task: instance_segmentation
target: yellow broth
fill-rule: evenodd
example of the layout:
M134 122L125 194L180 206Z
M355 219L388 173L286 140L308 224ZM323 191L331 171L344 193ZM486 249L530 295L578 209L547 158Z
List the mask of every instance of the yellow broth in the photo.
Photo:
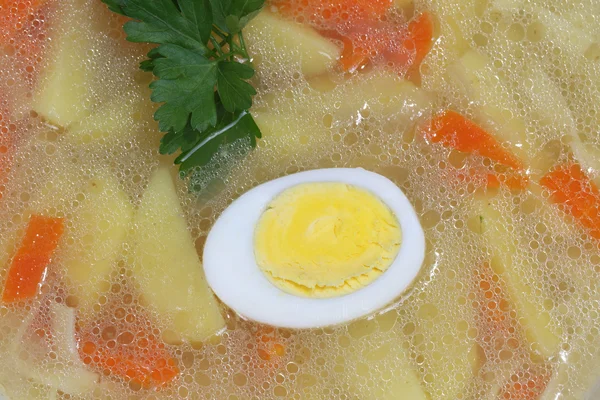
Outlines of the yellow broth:
M31 213L39 213L66 218L65 246L72 249L93 247L95 230L80 213L89 197L86 187L100 174L108 179L109 193L125 193L126 207L137 209L153 172L161 165L170 166L188 228L200 257L208 230L225 207L244 192L261 183L293 172L326 167L363 167L388 177L406 193L419 215L427 240L426 261L415 284L387 309L344 326L304 331L274 329L243 320L222 304L218 304L227 327L209 339L190 342L173 330L174 318L162 318L141 290L129 236L137 226L128 224L106 273L93 282L100 295L83 301L89 281L71 281L64 268L76 255L58 250L39 295L33 302L0 307L0 387L10 399L156 399L179 398L202 399L497 399L508 385L542 385L521 399L581 399L600 375L600 319L598 315L600 258L597 239L550 199L538 180L557 164L576 159L593 180L599 173L600 68L598 61L600 7L592 0L535 1L503 0L395 0L396 13L407 20L427 9L435 18L434 45L422 64L420 80L405 80L383 67L369 67L354 74L343 74L333 61L308 59L304 50L289 40L307 26L285 23L290 32L259 16L247 29L247 39L258 72L253 81L258 93L251 110L264 135L257 148L215 176L208 167L196 185L207 186L200 195L188 192L187 182L178 178L172 157L158 156L159 133L147 87L152 77L137 69L149 47L124 41L122 21L97 0L50 1L31 22L33 43L43 49L40 61L19 59L20 42L9 43L0 50L0 100L11 105L14 124L5 116L0 122L2 133L15 137L10 168L3 177L0 211L0 254L2 283ZM38 354L23 334L22 323L44 322L36 310L54 301L75 309L80 321L93 320L100 328L119 331L128 315L146 314L174 357L181 374L171 383L154 391L107 375L81 396L65 393L41 378L57 371L50 354ZM420 128L433 116L446 109L456 110L486 129L524 162L531 181L526 190L483 189L481 180L456 179L458 171L490 167L491 160L425 141ZM44 39L69 33L76 45L63 66L74 66L73 79L83 75L83 94L60 101L82 100L72 123L62 126L35 107L41 77L56 56L54 43ZM507 301L497 305L503 330L482 322L482 306L501 297ZM128 305L122 312L106 306L115 298ZM111 213L104 222L111 226L126 214ZM235 148L214 163L227 164L228 156L244 149ZM271 18L285 18L267 6ZM415 392L406 391L416 381Z

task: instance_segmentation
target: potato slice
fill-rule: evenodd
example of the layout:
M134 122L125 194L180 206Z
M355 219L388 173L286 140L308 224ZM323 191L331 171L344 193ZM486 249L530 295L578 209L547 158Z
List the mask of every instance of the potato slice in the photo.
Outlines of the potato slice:
M123 249L123 244L126 238L133 216L133 207L126 193L121 190L116 179L107 172L102 172L90 181L85 192L85 198L73 219L73 227L68 234L74 240L74 244L69 244L62 254L61 258L67 278L72 285L72 289L79 301L80 315L93 315L92 306L97 303L101 292L106 289L110 281L110 275Z
M47 56L51 60L41 74L37 90L34 96L34 109L54 124L65 127L76 121L83 119L90 113L91 102L90 95L90 84L92 80L92 71L86 62L90 57L89 51L92 47L90 38L94 31L98 33L82 0L67 0L61 3L60 13L56 18L51 36L51 46Z
M132 236L133 254L132 266L135 278L144 297L152 308L156 310L162 321L168 322L173 333L186 340L193 341L203 341L224 327L225 323L213 295L206 282L201 264L192 237L189 233L174 183L167 167L160 167L151 178L147 189L143 196L141 204L134 217L135 228Z
M397 323L398 315L396 310L392 310L368 319L362 319L351 323L348 327L348 335L343 337L349 341L341 353L338 346L333 347L329 359L343 358L343 371L335 374L335 386L344 387L343 391L350 399L406 400L426 400L430 399L413 364L401 343L404 338L400 328ZM296 380L303 399L321 399L323 395L321 386L316 384L318 377L311 375L307 378Z
M414 337L417 353L423 356L425 368L423 379L428 382L426 388L434 399L441 398L454 399L461 398L466 392L479 364L479 360L475 343L468 335L469 324L474 320L471 306L467 299L467 285L462 285L462 290L457 288L457 282L440 277L430 284L439 288L429 288L414 318L414 328L416 333ZM430 299L428 293L445 293L444 299Z
M260 68L261 63L268 62L270 70L273 65L284 66L287 70L292 69L298 65L305 76L317 75L332 69L340 55L341 49L329 39L325 38L309 26L299 24L282 18L264 9L260 14L249 23L244 30L244 34L251 55L259 56L254 61L255 65Z
M516 310L519 321L524 329L527 340L532 344L533 348L546 358L556 355L560 348L561 334L557 325L553 323L553 317L540 301L536 301L533 297L545 294L549 296L545 289L543 279L538 278L536 272L540 268L527 257L518 251L517 244L519 240L514 233L518 231L517 223L510 214L499 212L500 205L493 200L479 202L476 207L481 218L481 226L482 232L493 252L492 265L497 273L504 279L510 302ZM502 204L509 209L511 204Z
M124 141L128 140L135 134L139 133L152 124L153 124L153 112L156 108L150 100L150 94L148 90L143 90L133 96L118 97L104 104L88 118L75 122L65 133L65 138L71 142L77 144L87 144L98 141L107 140L112 143L118 140Z
M494 70L488 57L470 49L450 68L448 77L455 82L456 86L467 95L470 100L475 102L479 105L478 122L496 134L500 140L509 143L513 152L519 157L528 163L535 148L528 140L527 130L525 123L519 115L518 108L512 98L504 80L500 79Z

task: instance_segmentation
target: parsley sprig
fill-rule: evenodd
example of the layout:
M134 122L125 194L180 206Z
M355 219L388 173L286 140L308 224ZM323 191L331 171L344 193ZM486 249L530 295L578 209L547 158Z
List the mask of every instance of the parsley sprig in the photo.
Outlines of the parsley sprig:
M158 44L148 54L148 59L139 64L142 70L152 72L156 78L150 85L152 102L162 103L154 115L161 131L166 132L161 141L160 150L161 154L172 154L181 151L175 162L184 173L192 168L206 165L223 146L243 138L249 138L253 148L256 144L256 139L261 137L260 131L249 112L256 91L248 81L255 73L250 61L242 33L244 27L262 8L265 0L102 0L112 11L132 18L124 26L128 41Z

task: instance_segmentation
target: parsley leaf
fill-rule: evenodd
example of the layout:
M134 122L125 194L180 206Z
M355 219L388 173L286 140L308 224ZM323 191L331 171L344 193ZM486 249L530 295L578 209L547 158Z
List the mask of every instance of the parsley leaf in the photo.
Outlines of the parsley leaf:
M151 97L152 101L165 103L155 112L155 118L159 120L160 131L183 130L190 115L192 129L204 130L216 124L216 112L214 100L214 87L217 82L217 63L208 59L201 55L176 45L165 44L158 47L158 53L164 57L155 59L153 72L159 79L151 83L150 87L153 91Z
M242 139L247 140L252 147L256 146L256 139L262 136L249 111L256 91L248 81L254 76L254 68L247 62L250 58L245 47L241 29L262 9L265 0L102 0L112 11L132 18L123 26L129 41L157 44L148 54L148 59L140 63L140 69L153 73L156 78L150 85L152 102L162 103L153 116L164 133L159 150L163 154L180 153L175 162L184 173L207 164L228 145Z
M250 79L254 74L253 68L246 64L242 64L234 62L224 62L219 62L217 75L218 91L225 109L230 112L240 111L249 109L252 104L252 96L256 94L255 89L244 79Z

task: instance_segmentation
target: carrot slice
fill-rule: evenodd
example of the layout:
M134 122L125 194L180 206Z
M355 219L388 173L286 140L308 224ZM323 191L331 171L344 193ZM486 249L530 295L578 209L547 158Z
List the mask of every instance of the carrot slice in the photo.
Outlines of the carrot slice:
M123 301L115 301L108 307L115 307L113 314L122 316L122 321L98 326L78 326L77 335L80 356L84 363L105 375L120 378L131 384L135 384L145 388L157 388L165 385L174 380L179 374L179 370L174 359L159 336L158 330L154 329L152 321L141 312L133 307L123 307Z
M287 17L304 20L321 28L328 29L336 28L340 24L346 22L353 23L363 19L378 20L383 18L391 7L393 0L271 0L270 4L277 7L278 12Z
M512 168L518 170L523 168L522 162L515 156L501 145L492 135L476 124L455 111L448 110L432 119L430 129L426 131L425 136L428 141L432 143L440 143L445 146L453 148L459 151L477 154L489 158L498 163Z
M3 293L3 299L5 303L23 300L35 297L46 270L58 245L60 239L64 231L63 218L52 218L38 215L34 215L30 218L25 235L17 252L12 261L6 281Z
M40 8L46 4L48 0L30 0L26 1L8 0L0 0L1 13L0 20L0 27L1 37L8 38L14 36L15 33L23 29L27 22L33 20L35 14Z
M600 191L596 185L586 175L578 163L560 165L544 176L540 181L541 185L550 190L551 194L551 200L555 203L561 204L565 207L565 211L572 215L576 220L588 230L590 235L596 239L600 239Z
M404 47L409 51L414 54L414 58L411 63L409 70L409 73L413 74L417 72L423 60L430 51L432 46L434 25L432 14L425 12L409 23L408 28L409 36L404 42ZM405 55L399 54L403 57Z
M500 394L499 398L503 400L536 400L543 394L551 378L550 367L544 367L543 369L539 367L540 371L533 371L527 370L519 371L512 375L509 382L503 388Z

